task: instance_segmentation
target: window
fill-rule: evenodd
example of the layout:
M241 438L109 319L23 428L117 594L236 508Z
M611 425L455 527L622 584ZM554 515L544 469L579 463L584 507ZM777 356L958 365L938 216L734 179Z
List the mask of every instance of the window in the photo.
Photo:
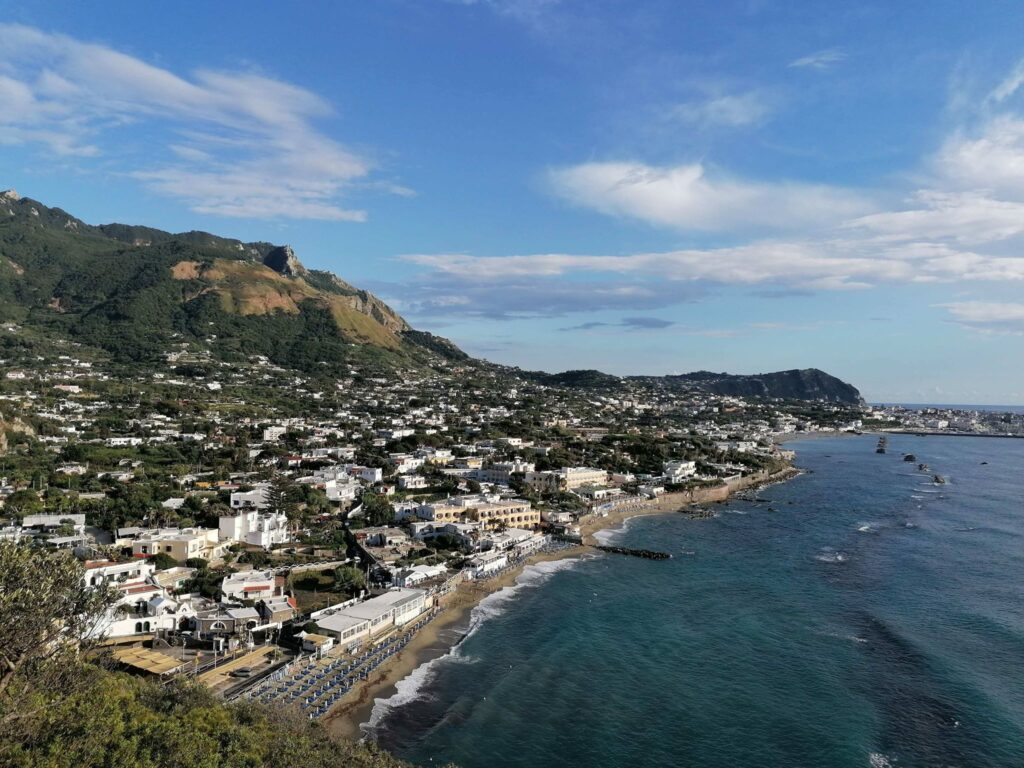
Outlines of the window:
M140 634L143 630L142 629L142 623L140 622L136 622L135 627L135 632Z

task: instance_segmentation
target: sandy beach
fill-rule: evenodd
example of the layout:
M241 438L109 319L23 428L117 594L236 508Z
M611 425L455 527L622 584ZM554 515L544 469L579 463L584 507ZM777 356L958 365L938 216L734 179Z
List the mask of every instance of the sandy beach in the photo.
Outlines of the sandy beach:
M321 721L332 735L352 740L362 738L361 726L369 721L376 699L389 697L395 693L397 684L421 665L446 654L462 639L468 629L469 617L473 608L488 595L512 586L527 565L581 556L589 550L584 546L575 546L552 552L539 553L526 559L516 567L494 578L476 582L465 582L450 594L442 599L438 616L415 635L408 645L374 672L367 680L359 683L350 694Z
M333 736L353 740L363 738L362 725L369 721L376 699L387 699L396 692L396 685L421 665L446 654L466 635L472 608L489 595L514 585L524 569L531 564L584 556L598 542L595 535L598 531L619 527L627 520L635 517L674 513L696 504L722 502L738 491L788 479L799 473L794 468L767 477L755 478L724 490L716 489L706 494L695 494L691 492L665 494L653 500L601 516L592 516L581 523L580 528L583 544L530 556L515 567L495 578L474 582L464 582L440 601L440 614L413 637L406 647L379 667L368 679L359 683L350 694L323 718L322 723Z

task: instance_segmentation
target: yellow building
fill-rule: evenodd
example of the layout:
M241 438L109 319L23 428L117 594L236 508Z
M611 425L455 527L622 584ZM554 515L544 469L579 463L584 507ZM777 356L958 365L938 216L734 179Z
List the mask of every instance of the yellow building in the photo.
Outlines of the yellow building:
M455 523L467 518L481 522L486 529L494 529L502 524L511 528L532 528L539 525L541 520L539 511L534 509L529 501L518 499L499 499L495 496L489 497L464 497L451 500L446 504L425 505L421 508L420 516L439 524Z
M148 557L161 553L166 554L180 562L193 558L201 558L207 560L215 560L222 557L227 548L227 542L219 542L218 529L192 528L183 529L165 529L143 532L132 544L132 552L135 557Z
M475 507L475 518L484 524L485 529L493 529L498 527L502 524L509 528L517 528L530 529L539 525L541 521L540 512L532 508L531 502L520 500L511 500L486 504Z

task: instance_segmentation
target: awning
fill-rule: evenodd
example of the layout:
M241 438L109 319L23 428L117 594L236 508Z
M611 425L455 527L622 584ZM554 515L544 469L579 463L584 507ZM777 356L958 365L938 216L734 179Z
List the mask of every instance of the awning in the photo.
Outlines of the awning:
M118 662L150 674L161 675L176 671L188 663L152 650L143 648L127 648L114 651L113 656Z

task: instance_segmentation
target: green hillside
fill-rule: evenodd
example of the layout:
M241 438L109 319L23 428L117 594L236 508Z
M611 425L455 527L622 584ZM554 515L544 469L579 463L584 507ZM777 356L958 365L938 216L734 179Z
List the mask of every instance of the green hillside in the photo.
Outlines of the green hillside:
M91 226L59 209L8 192L0 193L0 322L15 322L46 334L52 333L105 350L121 362L156 362L172 351L202 348L223 361L263 355L278 364L306 371L338 372L355 363L388 369L401 365L424 365L441 358L462 359L466 356L448 341L413 329L402 318L372 294L357 289L329 273L307 270L287 246L242 242L199 232L173 234L150 228L117 224Z

